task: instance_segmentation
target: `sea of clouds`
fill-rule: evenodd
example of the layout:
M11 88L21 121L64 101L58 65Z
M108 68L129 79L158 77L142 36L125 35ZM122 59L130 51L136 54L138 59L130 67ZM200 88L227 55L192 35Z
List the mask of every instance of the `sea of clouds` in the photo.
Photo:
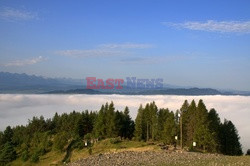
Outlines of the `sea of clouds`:
M127 95L36 95L14 94L0 94L0 130L3 131L7 126L24 125L28 123L28 119L30 119L34 116L39 116L43 115L46 119L52 117L56 112L60 114L66 112L78 111L91 110L95 111L99 110L102 104L113 101L117 110L124 110L125 105L129 107L132 118L135 119L140 104L144 105L149 102L155 101L158 108L168 108L173 111L179 110L185 99L189 101L189 103L194 99L198 103L199 99L202 99L206 105L208 110L215 108L220 116L222 122L225 118L232 121L236 126L241 137L241 144L242 142L244 153L250 146L250 127L249 123L250 113L250 97L242 96L188 96L162 95L148 95L150 96L140 95L135 96Z

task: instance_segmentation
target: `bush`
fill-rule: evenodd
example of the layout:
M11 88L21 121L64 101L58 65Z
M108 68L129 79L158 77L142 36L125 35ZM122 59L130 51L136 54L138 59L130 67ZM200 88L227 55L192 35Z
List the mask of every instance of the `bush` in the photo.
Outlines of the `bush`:
M111 144L116 144L121 142L121 140L118 136L117 138L111 138L110 141Z
M22 161L24 161L24 162L28 160L29 159L29 155L27 150L26 150L22 152L21 157Z
M82 140L78 140L73 146L72 148L75 149L79 149L80 150L84 148L84 144Z
M58 133L55 137L54 139L54 143L53 145L54 149L58 150L62 152L66 149L63 148L67 145L68 141L68 136L66 132L60 132L62 133Z
M91 140L92 136L90 133L87 133L84 137L84 139L89 140L87 141Z
M250 155L250 149L248 149L246 155Z
M36 152L31 156L31 162L36 163L39 161L39 154L40 153Z
M89 155L92 155L92 149L91 146L88 150Z
M16 159L16 152L12 143L8 142L7 143L6 142L1 150L0 155L0 162L1 162L0 164L3 163L3 165L12 161Z

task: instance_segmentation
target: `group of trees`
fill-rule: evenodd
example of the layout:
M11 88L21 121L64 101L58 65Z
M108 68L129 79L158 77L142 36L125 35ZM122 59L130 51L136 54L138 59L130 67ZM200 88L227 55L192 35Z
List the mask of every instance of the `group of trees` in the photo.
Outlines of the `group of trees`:
M97 118L95 122L94 129L93 133L95 138L110 138L119 136L119 137L123 138L127 138L131 139L133 137L134 127L134 123L129 114L129 110L127 106L123 112L117 111L115 111L115 110L113 102L109 103L111 104L106 103L105 106L103 104L98 114Z
M128 106L122 111L115 110L113 102L102 105L99 111L89 111L65 113L58 115L57 113L50 119L45 119L41 116L40 118L34 117L30 120L26 126L7 127L4 132L0 132L0 164L10 162L19 157L24 161L29 160L33 162L39 162L39 157L51 151L65 151L69 146L73 148L83 148L84 144L83 140L112 138L117 137L124 139L135 139L141 141L161 141L167 144L176 144L175 136L180 137L180 126L182 126L183 145L192 149L192 143L197 142L197 149L209 152L217 152L229 155L241 155L242 151L237 130L232 122L226 120L222 124L215 109L207 110L205 105L201 99L197 106L194 100L189 104L186 100L180 109L174 112L164 108L159 109L154 102L146 104L144 108L141 104L140 106L135 121L130 118Z
M219 152L228 155L242 155L242 150L241 145L239 141L240 137L239 137L237 129L231 121L226 120L222 123L220 120L219 116L215 109L207 110L205 105L201 99L196 106L194 99L190 104L186 100L180 110L181 118L182 116L183 134L183 142L185 146L191 147L193 141L197 143L197 148L203 149L204 151L215 152Z
M196 146L195 149L207 152L217 152L222 153L228 155L242 155L242 150L241 145L239 141L238 131L234 125L231 121L226 120L222 124L219 117L215 109L207 110L205 105L202 100L199 100L197 106L194 100L189 104L187 100L185 100L181 108L175 112L175 113L166 109L158 109L154 102L147 104L144 109L141 104L137 116L135 120L135 139L147 141L149 140L158 141L162 141L168 144L173 144L180 143L180 138L182 138L182 144L190 149L193 149L193 142L196 142ZM174 140L177 135L178 140ZM182 132L182 137L180 133Z
M165 143L170 144L174 143L174 138L177 133L178 127L176 122L175 121L175 116L173 112L171 110L171 112L167 109L158 109L154 102L146 104L145 108L143 108L141 104L135 121L135 138L138 140L142 140L146 141L151 140L163 140Z

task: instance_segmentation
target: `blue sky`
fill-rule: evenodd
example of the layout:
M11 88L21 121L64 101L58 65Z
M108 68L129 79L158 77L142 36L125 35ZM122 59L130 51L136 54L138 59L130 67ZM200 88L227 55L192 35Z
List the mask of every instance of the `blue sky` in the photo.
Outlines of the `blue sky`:
M83 79L88 76L103 78L124 78L128 76L135 76L139 78L163 78L165 83L175 85L205 87L224 89L250 90L250 1L246 0L224 1L199 1L133 0L112 0L98 1L94 0L84 1L45 1L1 0L0 5L0 71L4 71L40 75L47 77L66 77Z

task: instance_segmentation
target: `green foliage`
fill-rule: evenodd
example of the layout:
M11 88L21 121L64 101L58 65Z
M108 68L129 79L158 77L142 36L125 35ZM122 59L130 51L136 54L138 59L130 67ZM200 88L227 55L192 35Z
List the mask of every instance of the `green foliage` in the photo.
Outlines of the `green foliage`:
M213 139L216 143L215 147L212 149L209 147L208 146L209 151L218 152L220 151L220 144L219 135L221 124L221 122L219 116L216 111L215 109L211 109L208 114L209 125L209 129L211 133L212 133L214 137L213 138L215 139Z
M77 136L79 136L81 138L85 137L84 136L84 123L82 118L78 119L75 131Z
M89 155L92 155L92 148L90 148L92 147L88 148L88 151Z
M40 152L35 152L31 157L31 162L35 163L39 162L39 156L40 158L39 153Z
M121 139L117 137L115 138L111 138L110 141L111 144L116 144L121 142Z
M84 144L83 140L80 139L78 140L73 144L72 148L75 149L79 149L79 150L83 149L85 145Z
M12 143L10 142L6 142L3 147L3 149L1 149L0 158L0 162L1 164L5 164L10 162L16 159L16 152Z
M250 149L248 149L246 153L246 155L250 155Z
M138 110L137 116L135 120L135 135L136 139L140 141L141 140L145 139L144 131L145 133L145 131L143 127L144 127L144 126L142 122L143 122L142 117L143 119L143 108L141 104Z
M54 142L53 147L54 149L62 152L65 151L65 146L67 145L68 141L69 138L68 133L64 132L59 132L61 133L57 133L54 138Z
M105 113L106 115L105 110L103 104L98 114L97 118L95 122L94 129L95 137L100 138L105 138L106 134L106 120L105 115L106 117Z
M174 114L172 111L171 113L167 112L166 119L163 130L163 134L161 139L163 139L163 141L167 144L173 144L175 143L175 139L174 138L176 134L177 136L176 130L176 126L175 121Z
M157 136L157 117L158 109L154 102L151 103L146 105L144 109L141 105L140 107L135 121L135 135L138 140L143 140L147 141L150 139L155 140Z
M92 135L93 134L89 133L85 135L84 138L86 140L90 141L92 137Z
M31 160L33 162L38 162L40 157L53 150L63 152L66 150L68 155L64 160L69 160L70 152L74 149L80 149L84 148L84 141L92 142L97 138L112 138L107 142L113 146L117 146L122 139L129 139L146 141L150 140L163 142L167 144L176 144L175 136L180 137L180 126L182 126L182 140L184 147L192 147L193 140L197 142L197 151L218 152L228 155L242 155L242 149L239 140L240 138L237 130L232 122L226 120L222 123L215 109L207 110L205 105L201 99L197 106L194 100L189 104L186 99L181 108L174 113L165 108L158 109L154 101L144 106L140 105L135 121L132 120L129 114L129 108L125 107L124 111L115 111L114 102L103 104L99 112L88 112L87 110L83 112L78 112L74 111L68 114L64 113L60 115L56 113L52 119L46 119L42 116L38 118L34 116L26 126L6 127L5 131L0 133L0 164L7 164L17 158L16 151L23 161ZM88 147L89 154L92 154L92 148ZM179 118L178 114L182 115Z
M233 156L237 155L241 155L243 154L240 142L239 143L240 136L239 138L238 132L234 125L231 121L225 120L223 124L221 126L219 135L220 139L221 147L221 152L224 154L229 155L233 155Z
M31 151L35 151L39 153L39 155L44 155L45 153L50 151L52 146L52 143L50 134L47 132L35 132L31 141L29 145L31 146Z
M28 160L29 159L29 155L28 150L24 150L21 155L22 162L23 160L24 162Z
M203 149L203 151L206 151L208 148L209 146L210 151L215 151L216 149L216 142L214 134L209 128L210 120L209 122L208 116L208 112L205 105L202 100L200 100L197 107L196 112L195 110L196 115L195 119L196 125L194 129L194 141L198 142L197 143L197 147Z
M127 138L131 139L133 135L134 129L134 123L129 115L129 110L126 106L124 112L116 111L115 113L114 109L115 110L113 102L109 103L111 104L106 103L105 106L103 104L99 112L96 120L94 126L94 134L96 138L110 138L114 137L119 136L123 138Z
M7 126L2 136L2 142L1 140L2 145L8 142L12 142L13 132L12 128L9 126Z
M194 100L190 103L190 104L185 114L187 115L183 115L183 126L186 128L186 142L184 144L189 147L191 147L194 140L194 136L195 128L197 124L196 123L196 104ZM186 119L184 119L185 116Z

